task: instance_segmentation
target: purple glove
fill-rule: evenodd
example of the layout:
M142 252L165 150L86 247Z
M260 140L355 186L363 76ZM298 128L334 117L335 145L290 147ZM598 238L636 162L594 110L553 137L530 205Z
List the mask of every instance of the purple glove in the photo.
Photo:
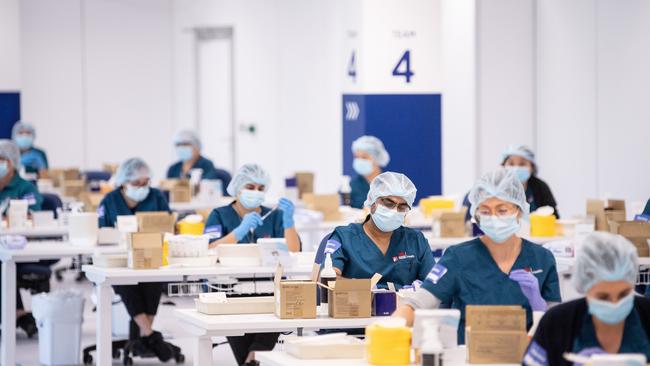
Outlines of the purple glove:
M525 295L529 302L533 311L546 311L547 307L546 301L542 298L537 278L530 272L523 270L515 270L510 272L509 278L518 283L524 295Z
M602 349L598 347L591 347L593 348L588 348L584 349L578 353L579 356L590 357L593 355L603 354L607 353ZM583 364L578 363L574 361L573 366L582 366Z

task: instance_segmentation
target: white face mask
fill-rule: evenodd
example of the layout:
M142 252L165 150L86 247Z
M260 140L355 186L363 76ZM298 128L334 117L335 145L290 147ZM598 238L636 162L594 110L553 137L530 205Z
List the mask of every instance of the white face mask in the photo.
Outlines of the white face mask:
M520 225L516 214L501 217L492 215L493 216L480 215L479 226L482 231L491 239L495 242L500 244L504 242L519 231Z
M376 226L383 232L391 232L402 226L405 220L406 213L398 212L398 211L389 209L379 204L378 203L374 213L371 214L371 217Z
M260 207L264 203L265 197L265 192L256 190L243 189L240 194L239 199L240 203L247 209L251 210Z
M125 195L130 199L136 202L141 202L145 200L148 195L150 191L150 190L149 186L141 186L143 187L132 186L131 184L127 184L126 187L125 191Z

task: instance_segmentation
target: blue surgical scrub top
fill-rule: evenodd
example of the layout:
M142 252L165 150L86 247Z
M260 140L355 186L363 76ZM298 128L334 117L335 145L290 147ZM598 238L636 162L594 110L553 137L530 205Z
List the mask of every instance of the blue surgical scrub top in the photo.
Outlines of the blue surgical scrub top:
M636 308L633 308L631 312L625 320L622 342L618 353L638 353L643 354L650 360L650 341L642 325ZM596 333L591 314L585 313L581 329L579 335L575 338L572 352L577 353L585 349L597 347L602 348L596 337Z
M37 173L43 169L48 169L48 163L46 154L43 150L33 147L29 149L21 152L21 164L25 167L25 171L29 173Z
M478 237L467 242L449 247L421 286L430 292L443 303L451 303L451 307L461 311L461 319L458 331L459 342L464 343L465 323L465 305L520 305L526 309L528 327L532 326L532 311L528 300L522 291L518 283L510 279L508 274L502 272L486 247ZM559 283L555 260L550 251L523 238L521 250L511 270L523 269L532 271L539 280L541 295L547 302L561 302Z
M363 206L370 188L368 181L362 175L357 175L350 181L351 193L351 202L350 206L354 208L363 208Z
M226 197L228 195L226 189L231 180L231 175L226 171L215 167L212 161L202 156L201 155L191 168L196 169L203 169L202 179L217 179L221 180L223 193ZM167 178L189 178L189 174L182 175L182 168L183 162L179 161L169 167L167 174Z
M99 222L99 227L115 227L117 220L117 216L124 215L133 215L137 212L146 212L165 211L170 212L169 206L162 192L154 188L150 188L150 192L144 200L140 202L133 208L129 208L121 192L121 188L117 188L105 196L100 203L97 211Z
M646 204L642 214L645 215L646 215L650 216L650 199L649 199Z
M33 211L40 211L43 199L35 185L30 182L25 180L19 176L18 172L14 170L14 175L9 184L0 191L0 202L13 199L23 199L28 201L29 209ZM0 213L0 214L4 214L4 212Z
M210 214L206 222L205 229L205 233L210 236L210 241L216 240L229 234L242 223L242 219L233 207L234 202L228 205L214 209ZM275 210L263 221L263 225L256 228L252 234L249 233L237 243L256 243L259 238L284 238L284 230L281 210ZM262 205L260 216L265 216L271 209Z
M325 253L331 252L333 266L339 269L344 278L370 278L376 273L383 275L377 286L381 288L387 288L387 282L392 282L398 289L405 285L410 285L417 280L424 281L434 264L433 256L428 242L421 232L413 229L401 226L393 232L385 255L363 230L363 224L353 223L346 226L337 227L328 239L325 249Z

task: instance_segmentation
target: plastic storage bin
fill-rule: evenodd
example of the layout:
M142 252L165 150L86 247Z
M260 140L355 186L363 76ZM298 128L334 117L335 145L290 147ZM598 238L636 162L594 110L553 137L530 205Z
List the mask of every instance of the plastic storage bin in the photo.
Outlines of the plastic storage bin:
M84 306L84 298L78 291L58 291L47 294L38 294L32 298L32 309L33 315L36 320L39 332L39 355L40 363L44 365L75 365L80 363L82 326Z

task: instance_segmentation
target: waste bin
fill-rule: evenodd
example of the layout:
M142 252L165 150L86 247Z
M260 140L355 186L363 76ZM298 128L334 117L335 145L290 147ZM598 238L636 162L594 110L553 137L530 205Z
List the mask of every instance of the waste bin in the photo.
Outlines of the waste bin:
M40 363L44 365L75 365L80 364L81 344L82 327L84 306L84 298L81 293L77 291L66 290L38 294L32 298L32 312L37 324L39 332L39 355Z

